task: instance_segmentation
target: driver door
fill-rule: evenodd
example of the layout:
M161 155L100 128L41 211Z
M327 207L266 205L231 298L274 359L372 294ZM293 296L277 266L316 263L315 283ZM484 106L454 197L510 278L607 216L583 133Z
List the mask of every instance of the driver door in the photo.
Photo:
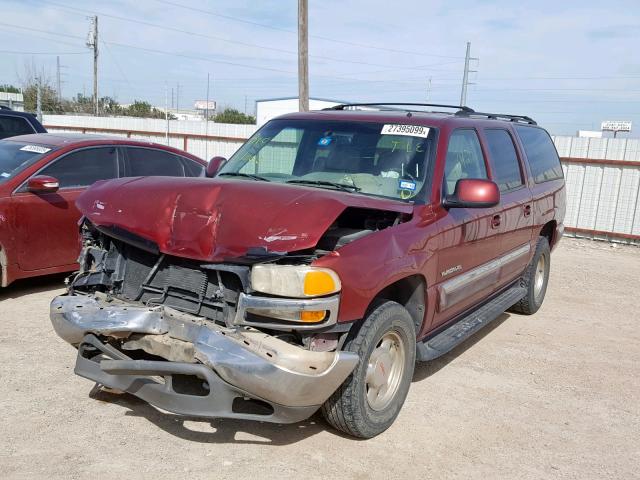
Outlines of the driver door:
M493 262L500 254L499 221L500 205L487 208L450 208L442 220L441 247L438 252L437 284L438 296L433 326L444 324L474 305L492 290L500 272L493 267ZM447 150L443 183L445 195L453 193L457 181L466 178L488 179L486 160L477 133L474 129L457 129L451 133Z
M111 146L81 149L60 157L35 174L51 176L59 180L60 188L57 192L37 194L27 191L26 182L13 194L12 202L19 220L16 233L19 239L18 264L23 271L31 271L66 266L72 268L76 262L80 247L77 222L81 216L75 205L76 199L85 189L96 181L118 177L118 148Z

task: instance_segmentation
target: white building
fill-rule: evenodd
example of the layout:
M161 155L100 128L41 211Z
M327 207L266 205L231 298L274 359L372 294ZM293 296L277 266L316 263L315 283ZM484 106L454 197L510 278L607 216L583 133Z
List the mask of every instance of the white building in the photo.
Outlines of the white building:
M283 98L261 99L256 101L256 120L257 126L261 126L269 120L278 116L299 111L299 101L298 97L285 97ZM319 110L347 102L335 100L314 98L309 98L309 110Z
M0 105L8 107L16 111L24 111L24 99L22 93L9 93L0 91Z
M578 137L585 138L603 138L602 131L579 130L578 130L577 135Z

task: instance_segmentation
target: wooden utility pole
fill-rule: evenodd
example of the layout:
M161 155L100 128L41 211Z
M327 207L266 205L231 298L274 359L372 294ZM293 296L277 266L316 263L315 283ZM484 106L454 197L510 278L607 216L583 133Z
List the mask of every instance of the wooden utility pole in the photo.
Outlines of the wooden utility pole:
M94 112L95 116L99 116L98 95L98 16L91 17L92 27L87 43L87 47L93 49L93 94Z
M61 92L61 81L60 62L60 58L58 55L56 58L56 80L57 96L58 102L61 102L62 97Z
M41 79L40 77L36 77L37 86L36 95L36 112L37 120L41 123L43 122L42 113L42 96Z
M308 59L308 0L298 0L298 72L299 94L299 111L309 111L309 82Z

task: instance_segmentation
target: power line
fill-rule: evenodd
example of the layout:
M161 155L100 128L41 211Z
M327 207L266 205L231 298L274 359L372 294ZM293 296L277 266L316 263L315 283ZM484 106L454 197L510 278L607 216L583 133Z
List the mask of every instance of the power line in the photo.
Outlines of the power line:
M89 52L32 52L18 51L0 50L0 53L8 54L29 55L57 55L61 56L66 55L87 55Z
M91 13L99 16L146 26L202 38L205 38L248 47L255 48L293 55L298 55L298 51L284 49L235 40L231 40L226 38L182 29L165 25L150 22L142 20L119 16L93 10L82 9L54 2L47 2L47 5L54 5L61 8L78 12ZM308 57L318 59L341 63L365 65L381 67L398 68L388 64L381 64L355 60L348 60L326 56L310 54ZM409 66L402 69L423 70L420 66L415 67Z
M143 51L151 53L156 53L164 55L186 58L209 62L242 67L260 70L266 70L281 73L294 74L296 72L268 67L259 67L251 65L221 60L214 60L209 58L171 52L148 48L127 44L115 42L106 42L111 45ZM48 31L39 29L0 22L0 25L16 28L29 31L34 31L59 36L84 40L84 38L80 36Z
M108 46L107 42L105 42L103 38L100 41L105 48L105 49L114 62L121 75L127 84L130 89L132 89L133 88L128 78L121 67L118 61L116 56L112 53L110 48Z
M249 65L241 63L222 60L213 59L205 57L178 53L127 44L116 42L105 42L112 46L115 46L168 56L184 58L195 60L247 68L263 71L271 71L279 73L283 73L294 76L297 72L270 67ZM35 28L9 24L0 21L0 25L4 25L15 28L30 31L34 31L56 36L61 36L69 38L84 39L80 36L49 31ZM351 81L357 81L366 82L371 80L351 78L331 75L316 75L317 78L322 78L341 79Z
M207 10L181 4L166 0L154 0L160 3L174 6L180 8L206 14L212 16L243 23L297 35L297 31L252 21L236 17L221 14ZM340 40L318 35L309 35L310 37L332 42L347 45L395 53L401 53L415 56L440 58L461 59L465 57L440 55L434 54L427 54L420 52L415 52L404 50L357 43L348 41Z

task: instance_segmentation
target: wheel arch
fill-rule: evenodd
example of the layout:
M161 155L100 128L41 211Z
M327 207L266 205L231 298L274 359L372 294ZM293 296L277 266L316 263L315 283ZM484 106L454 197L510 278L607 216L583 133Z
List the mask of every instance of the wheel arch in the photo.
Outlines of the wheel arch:
M556 238L557 234L557 224L556 220L551 220L545 224L542 228L540 232L540 236L547 238L550 248L553 248L558 239Z
M406 308L413 320L416 328L416 332L420 331L424 321L425 317L427 302L427 285L425 277L420 274L414 274L397 280L385 287L376 294L370 303L367 309L367 313L381 301L388 300L396 302Z

